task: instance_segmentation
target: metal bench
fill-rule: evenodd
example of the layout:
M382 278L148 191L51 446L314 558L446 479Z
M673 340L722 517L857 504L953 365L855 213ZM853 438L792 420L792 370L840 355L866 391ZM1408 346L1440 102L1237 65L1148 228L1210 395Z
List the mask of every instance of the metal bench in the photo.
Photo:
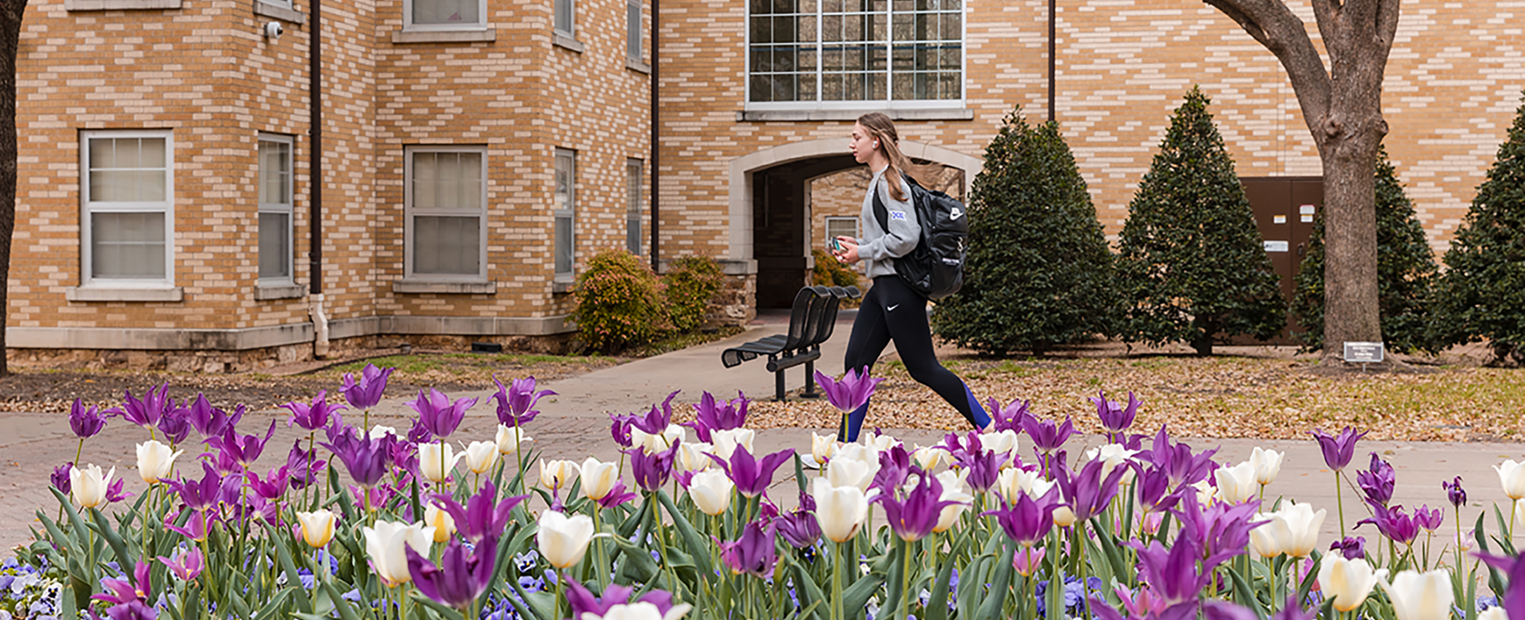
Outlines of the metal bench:
M785 401L785 369L801 364L805 364L805 396L815 396L814 362L821 357L820 345L832 335L841 299L860 297L857 287L836 287L814 286L801 288L792 304L789 331L785 334L777 334L722 351L722 362L727 369L764 355L768 356L767 371L775 373L776 400Z

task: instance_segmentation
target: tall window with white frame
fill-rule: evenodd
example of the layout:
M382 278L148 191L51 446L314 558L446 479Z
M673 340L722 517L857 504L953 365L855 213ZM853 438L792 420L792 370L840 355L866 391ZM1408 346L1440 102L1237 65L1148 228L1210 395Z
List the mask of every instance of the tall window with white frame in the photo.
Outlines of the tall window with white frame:
M626 238L627 250L634 255L640 255L642 246L642 196L644 165L642 159L627 159L627 199L626 222Z
M627 59L637 63L642 62L642 40L643 35L642 24L642 16L643 0L627 0L627 17L626 21L627 31Z
M405 29L414 30L454 30L486 27L486 0L404 0Z
M944 107L962 101L964 0L748 0L748 105L759 109L809 107L872 103L892 108Z
M106 286L173 286L173 144L171 131L91 131L82 133L83 207L82 230L83 284Z
M576 34L575 27L575 13L576 5L575 0L554 0L554 29L556 33L574 39Z
M576 200L576 167L574 151L563 149L555 149L554 178L554 278L557 282L568 283L572 281L574 276L574 243L575 239L574 220Z
M293 192L292 183L293 139L289 136L261 134L258 141L259 178L258 183L258 278L262 283L277 284L290 284L293 280Z
M472 146L457 147L432 145L406 148L405 167L405 204L407 212L405 278L416 280L486 282L486 147Z

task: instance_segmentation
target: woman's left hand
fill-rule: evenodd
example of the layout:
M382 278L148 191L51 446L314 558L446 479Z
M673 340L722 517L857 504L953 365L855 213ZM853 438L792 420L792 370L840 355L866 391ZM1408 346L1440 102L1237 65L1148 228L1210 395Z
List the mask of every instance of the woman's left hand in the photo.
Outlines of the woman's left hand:
M858 253L858 245L854 238L843 236L837 236L837 240L842 249L839 251L834 251L833 255L840 261L847 264L854 264L860 260Z

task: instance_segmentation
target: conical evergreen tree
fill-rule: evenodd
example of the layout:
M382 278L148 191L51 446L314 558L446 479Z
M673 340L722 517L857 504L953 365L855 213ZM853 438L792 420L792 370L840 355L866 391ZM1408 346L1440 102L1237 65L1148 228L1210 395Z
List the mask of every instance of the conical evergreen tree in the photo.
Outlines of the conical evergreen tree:
M1429 340L1427 311L1431 290L1437 269L1433 251L1426 240L1425 233L1384 149L1379 152L1376 170L1375 203L1377 219L1378 252L1379 304L1382 335L1388 349L1400 352L1435 349ZM1291 310L1303 329L1296 334L1308 351L1323 349L1324 260L1323 223L1321 216L1315 223L1307 253L1299 268Z
M1511 359L1518 364L1525 364L1525 105L1521 105L1494 164L1472 203L1467 216L1444 258L1447 269L1439 281L1431 326L1441 346L1487 340L1498 362Z
M1112 273L1112 257L1084 182L1055 122L1033 127L1023 119L1018 108L1006 117L1004 126L986 148L984 169L973 181L969 208L971 227L964 283L960 293L937 303L931 322L937 334L962 346L998 355L1016 351L1031 351L1040 355L1055 345L1074 342L1090 336L1114 334L1118 305Z
M1214 345L1233 335L1249 334L1264 340L1276 335L1285 324L1285 301L1281 296L1278 277L1266 253L1250 206L1207 107L1210 100L1195 86L1175 113L1164 141L1130 206L1130 213L1121 235L1117 268L1128 308L1124 334L1125 340L1152 343L1187 342L1201 355L1211 354Z

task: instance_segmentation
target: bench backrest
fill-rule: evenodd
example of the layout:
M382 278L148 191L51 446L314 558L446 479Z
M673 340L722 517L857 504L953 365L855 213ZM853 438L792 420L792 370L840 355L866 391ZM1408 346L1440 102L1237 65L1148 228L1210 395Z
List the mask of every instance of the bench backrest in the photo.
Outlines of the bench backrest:
M811 310L817 303L819 296L809 287L804 287L797 294L791 309L791 316L784 350L791 350L800 347L805 338L809 323L809 314Z
M830 292L828 288L823 286L805 287L812 292L814 296L807 318L807 323L803 334L798 346L802 348L818 345L825 340L825 336L829 336L831 329L829 322L834 322L836 312L837 300Z

